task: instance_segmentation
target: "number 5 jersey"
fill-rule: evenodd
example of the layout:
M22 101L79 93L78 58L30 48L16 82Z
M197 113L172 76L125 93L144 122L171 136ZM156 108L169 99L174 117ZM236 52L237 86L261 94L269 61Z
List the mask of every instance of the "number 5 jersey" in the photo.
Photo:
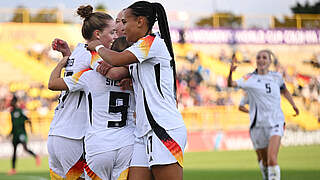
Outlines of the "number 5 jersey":
M281 109L281 89L285 88L285 84L283 79L280 73L276 72L271 72L271 71L264 75L260 75L255 71L244 76L237 81L237 86L243 89L247 92L249 100L250 112L250 127L257 126L272 127L277 125L280 123L284 123L284 117L283 113Z

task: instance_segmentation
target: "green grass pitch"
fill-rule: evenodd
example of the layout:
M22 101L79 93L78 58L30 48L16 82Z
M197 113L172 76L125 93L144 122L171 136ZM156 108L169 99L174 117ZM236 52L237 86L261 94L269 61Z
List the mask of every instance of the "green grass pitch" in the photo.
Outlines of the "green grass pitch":
M249 151L231 151L209 152L203 152L185 153L184 160L184 179L187 180L256 180L261 179L260 174L256 160L256 156L253 150ZM281 175L284 180L320 180L320 145L316 146L292 147L281 147L279 155L279 164L281 168ZM5 175L10 168L10 159L0 159L0 180L44 180L49 179L48 162L47 157L43 157L41 167L36 167L34 159L30 158L18 158L17 165L17 175L9 176Z

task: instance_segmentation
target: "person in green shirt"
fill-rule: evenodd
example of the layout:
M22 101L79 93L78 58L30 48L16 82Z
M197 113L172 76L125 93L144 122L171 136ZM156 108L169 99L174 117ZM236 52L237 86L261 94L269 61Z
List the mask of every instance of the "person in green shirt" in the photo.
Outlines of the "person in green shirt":
M23 112L21 108L17 107L17 100L18 100L16 96L14 96L11 101L11 114L12 128L11 132L9 135L10 138L12 136L13 151L12 162L12 169L7 173L10 175L16 174L15 166L16 160L16 153L18 144L20 143L22 144L25 151L26 151L33 156L36 160L36 164L40 166L41 160L39 156L38 156L33 152L29 149L27 147L27 136L25 128L25 122L27 122L30 126L32 130L31 121L26 116Z

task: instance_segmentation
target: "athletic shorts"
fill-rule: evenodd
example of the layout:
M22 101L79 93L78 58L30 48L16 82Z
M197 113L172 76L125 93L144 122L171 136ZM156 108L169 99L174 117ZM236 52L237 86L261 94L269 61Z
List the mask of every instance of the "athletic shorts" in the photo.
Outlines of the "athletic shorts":
M87 164L85 167L86 174L85 179L90 180L101 180L99 179L106 180L126 180L128 175L129 167L132 156L133 149L133 145L129 145L118 149L101 153L92 156L86 155L86 158Z
M183 155L187 140L187 132L185 127L175 129L171 130L164 131L168 134L161 137L158 137L153 130L149 131L145 136L139 138L135 138L135 140L132 160L130 166L133 167L150 167L154 165L163 165L172 164L178 162L183 168Z
M47 145L49 156L49 163L50 173L51 179L58 179L60 175L60 177L68 179L76 179L81 176L84 177L84 169L85 161L83 157L83 140L78 140L57 136L48 136Z
M263 149L267 147L268 147L269 141L271 137L276 135L282 137L284 134L284 123L283 125L282 123L272 127L254 127L250 129L250 137L252 141L254 149Z
M13 145L16 145L20 143L27 143L28 139L26 134L15 134L17 135L13 135L13 140L12 141Z

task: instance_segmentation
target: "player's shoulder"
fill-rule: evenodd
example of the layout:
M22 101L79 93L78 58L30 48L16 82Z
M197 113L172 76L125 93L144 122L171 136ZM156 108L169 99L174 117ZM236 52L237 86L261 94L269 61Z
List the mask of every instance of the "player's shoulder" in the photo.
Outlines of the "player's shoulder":
M274 77L275 78L279 78L277 79L281 78L280 79L282 78L282 74L279 72L273 71L269 71L268 75Z
M154 45L154 42L158 42L154 40L158 38L155 37L158 37L154 34L149 34L151 35L148 35L139 39L136 43L136 45L138 45L140 47L148 47L150 48L153 43Z
M248 73L241 77L245 80L247 80L257 75L257 71L253 71L253 72Z
M67 70L76 69L83 69L89 67L90 67L90 65L92 54L86 49L86 45L82 43L79 43L70 56L67 63Z
M78 43L78 44L74 50L73 51L70 57L75 56L83 55L84 54L88 54L89 56L90 52L91 51L88 51L86 47L87 47L87 45L83 43Z

